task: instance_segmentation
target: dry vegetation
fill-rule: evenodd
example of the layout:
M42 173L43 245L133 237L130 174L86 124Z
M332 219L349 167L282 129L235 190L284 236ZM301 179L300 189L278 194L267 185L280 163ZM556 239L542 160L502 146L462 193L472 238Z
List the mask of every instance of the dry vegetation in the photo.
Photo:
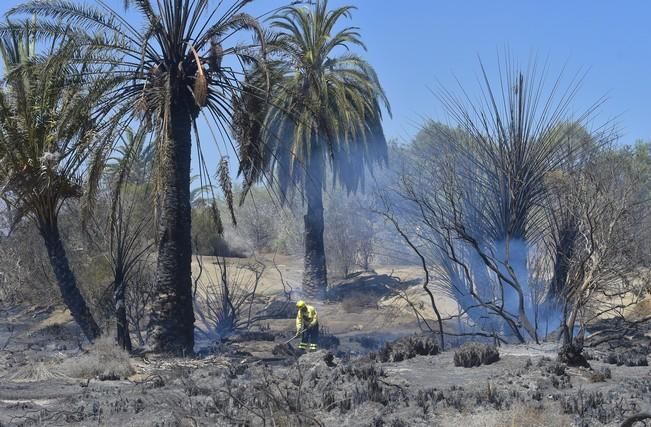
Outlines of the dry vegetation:
M118 346L111 337L105 337L96 340L87 352L76 358L64 360L59 369L69 377L83 379L116 380L124 379L134 374L135 371L130 361L129 354Z
M209 14L209 1L125 1L146 24L142 35L104 1L80 10L73 3L33 1L13 12L12 20L0 25L0 52L6 68L0 92L0 427L44 425L257 426L641 426L651 409L651 142L621 145L608 125L594 125L599 102L578 113L573 100L579 82L520 69L508 54L495 76L483 62L477 99L468 85L437 92L449 125L428 120L409 144L387 144L381 121L389 103L371 66L361 57L337 49L363 44L355 26L337 33L335 21L351 18L352 8L329 9L326 1L294 2L264 23L242 13L248 0L235 0L231 9ZM237 148L242 186L231 183L228 155L208 166L195 120L207 117ZM318 352L299 351L293 338L295 303L302 298L317 307L321 329ZM252 32L251 45L230 48L233 32ZM199 149L199 176L191 177L191 147ZM311 75L321 75L329 84L316 84Z

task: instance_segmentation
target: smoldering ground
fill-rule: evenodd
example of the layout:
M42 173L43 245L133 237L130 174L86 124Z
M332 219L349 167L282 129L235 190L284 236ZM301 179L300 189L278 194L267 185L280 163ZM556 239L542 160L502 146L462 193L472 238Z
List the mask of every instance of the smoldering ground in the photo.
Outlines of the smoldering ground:
M557 361L558 343L552 342L541 345L503 345L492 348L496 357L478 358L479 366L465 367L456 362L473 358L458 348L440 350L436 336L412 336L415 325L397 322L394 311L366 305L356 309L349 319L337 319L337 313L346 313L343 303L334 301L321 307L323 321L339 338L338 346L308 354L274 351L289 338L292 319L271 320L265 333L233 335L226 345L213 347L210 353L192 358L159 358L149 355L128 357L117 348L109 351L105 347L80 344L80 332L65 312L44 307L4 309L0 323L0 422L4 425L153 425L164 426L201 425L351 425L355 426L458 425L459 421L471 426L514 425L566 426L620 425L626 418L647 410L651 391L651 376L647 366L627 366L622 347L648 360L649 344L648 330L641 329L631 338L611 339L585 350L591 368L571 367ZM600 328L604 339L615 325L606 322ZM352 325L364 322L370 327L356 330ZM110 355L114 368L102 360ZM407 336L394 342L396 332ZM491 341L482 344L489 350Z

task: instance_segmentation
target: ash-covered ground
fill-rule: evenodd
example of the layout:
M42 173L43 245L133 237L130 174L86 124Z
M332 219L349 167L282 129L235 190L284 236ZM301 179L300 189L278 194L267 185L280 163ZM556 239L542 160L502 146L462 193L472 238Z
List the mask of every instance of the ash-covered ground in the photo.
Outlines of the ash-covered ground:
M585 350L591 368L571 367L557 361L557 344L507 345L497 348L499 359L490 351L476 361L490 363L468 368L455 365L455 349L439 352L436 340L420 336L407 337L388 344L379 342L377 333L365 336L364 331L332 341L333 347L308 354L296 353L291 345L284 345L291 332L271 331L234 337L191 358L157 358L145 355L128 357L104 341L92 346L80 343L80 333L63 310L40 307L16 307L0 311L0 426L54 425L159 426L236 425L321 426L617 426L635 414L651 411L651 371L647 365L651 338L645 332ZM472 360L460 353L457 360Z

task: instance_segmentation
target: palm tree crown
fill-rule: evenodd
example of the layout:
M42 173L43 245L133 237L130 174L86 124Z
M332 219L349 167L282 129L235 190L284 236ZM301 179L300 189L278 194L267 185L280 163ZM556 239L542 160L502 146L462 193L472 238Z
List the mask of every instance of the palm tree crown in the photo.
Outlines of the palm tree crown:
M35 223L43 239L64 301L88 338L92 340L99 335L100 330L77 286L74 275L69 265L58 227L58 215L65 201L82 196L82 176L87 170L87 159L97 151L98 143L96 136L101 130L96 117L92 113L93 102L106 87L100 82L87 84L75 70L58 60L58 56L70 47L69 39L58 39L52 46L61 44L61 51L51 48L45 62L36 61L35 27L28 21L20 27L9 25L13 30L5 30L0 39L0 51L5 67L3 85L0 91L0 196L10 209L14 225L27 216Z
M349 6L329 10L327 0L320 0L310 7L295 5L282 8L271 18L271 33L267 35L267 61L254 63L246 83L252 89L236 100L234 131L240 143L241 171L245 178L244 196L254 182L266 178L270 181L276 180L282 200L296 188L300 188L308 204L305 218L305 263L303 287L313 297L322 297L327 289L327 276L323 236L324 228L322 195L328 163L332 169L333 184L339 183L349 191L356 191L364 182L365 172L374 165L387 160L387 146L381 124L383 106L389 111L388 102L373 67L349 49L355 46L365 49L356 27L335 28L342 18L350 18L353 8ZM270 93L264 94L255 88L270 87Z
M152 174L156 197L156 207L160 206L158 262L158 282L159 296L153 308L149 333L154 351L188 354L193 351L194 316L191 295L191 220L190 187L192 141L193 133L200 163L200 177L211 180L201 150L196 121L201 116L206 118L214 135L230 142L228 131L232 118L232 99L242 90L243 64L265 55L255 54L258 40L249 45L236 44L236 33L245 30L261 34L257 21L242 11L249 0L218 1L216 7L210 7L210 0L125 0L125 6L136 9L144 26L136 28L105 0L96 0L96 6L81 5L69 0L33 0L11 10L13 15L28 14L37 16L37 34L44 36L66 34L77 42L78 52L68 57L70 63L82 62L92 64L86 74L112 85L95 104L97 114L111 114L113 131L118 134L137 121L155 134L155 169ZM100 155L95 156L90 182L99 182L106 161L114 147L106 147ZM227 171L220 170L219 181L228 197L231 187ZM227 167L227 162L221 161L221 169ZM116 141L115 134L105 140Z
M241 171L249 184L262 178L269 167L277 173L280 189L283 194L295 184L304 184L307 180L322 180L311 167L317 154L329 160L334 173L332 177L349 190L356 191L364 181L365 168L387 160L387 146L381 125L383 105L390 113L388 101L373 68L363 59L350 51L351 45L366 49L356 27L335 28L342 18L350 18L354 7L348 6L330 10L326 0L317 2L311 9L296 4L283 8L270 18L272 32L267 41L268 60L263 75L250 74L251 87L264 87L262 78L271 79L272 94L269 102L263 103L260 95L245 102L248 114L241 114L235 124L243 160ZM251 104L257 102L259 107L258 116L251 119Z
M96 134L99 128L92 115L92 101L102 89L97 85L83 85L81 79L67 67L56 60L56 52L51 51L52 59L40 65L33 62L37 54L31 25L27 22L22 29L6 35L0 41L0 51L5 67L4 87L0 91L0 194L13 210L13 221L17 222L26 216L34 220L39 227L47 227L55 222L56 216L65 200L80 197L82 193L81 175L85 170L88 158L93 154L97 146Z

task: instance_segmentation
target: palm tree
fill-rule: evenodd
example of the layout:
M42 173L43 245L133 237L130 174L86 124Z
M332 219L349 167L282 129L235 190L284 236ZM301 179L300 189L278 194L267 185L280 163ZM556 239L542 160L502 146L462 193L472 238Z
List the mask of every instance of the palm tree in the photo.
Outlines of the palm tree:
M387 160L387 145L381 125L383 105L389 111L389 104L373 68L359 56L349 51L352 45L365 49L356 27L334 28L342 18L350 18L354 8L349 6L329 10L327 0L319 0L309 7L293 5L282 8L272 17L270 26L274 33L268 35L267 47L268 59L264 73L250 74L249 83L252 87L263 87L262 78L271 80L271 95L267 103L261 95L244 97L237 102L244 112L236 116L235 131L240 143L241 170L249 187L253 182L263 179L269 170L276 174L278 188L283 199L295 187L300 188L307 203L307 211L304 217L305 253L303 287L307 293L319 297L327 290L327 276L324 246L323 192L328 164L332 168L333 184L339 183L351 193L363 186L366 169Z
M97 0L98 7L77 4L68 0L44 1L32 0L12 10L12 14L33 14L39 17L39 32L45 35L64 33L74 35L77 39L85 60L93 59L95 74L113 83L113 87L97 106L101 110L111 110L114 114L115 129L126 127L132 120L139 120L156 134L156 169L153 176L157 196L156 205L160 206L157 278L159 294L153 306L148 330L152 351L185 354L192 353L194 344L194 319L191 290L191 225L190 180L192 134L198 135L196 122L200 116L211 122L211 129L223 138L228 138L228 132L223 131L230 125L232 112L231 103L233 96L242 90L240 64L248 60L254 46L238 46L236 33L247 30L261 33L257 21L241 11L252 0L220 1L214 9L209 6L210 0L125 0L125 6L134 8L144 24L137 29L106 1ZM202 160L201 173L209 180L206 165ZM202 145L197 138L196 145L199 151Z
M54 59L38 65L32 62L36 54L32 25L27 23L21 28L6 32L0 40L0 51L5 67L3 86L0 92L0 196L11 210L14 225L25 218L32 219L44 241L52 268L64 302L88 339L92 340L100 335L100 331L78 286L68 260L58 227L58 215L66 200L79 198L82 194L81 176L88 158L95 148L97 126L91 115L92 102L98 95L99 87L86 87L82 90L77 74Z

